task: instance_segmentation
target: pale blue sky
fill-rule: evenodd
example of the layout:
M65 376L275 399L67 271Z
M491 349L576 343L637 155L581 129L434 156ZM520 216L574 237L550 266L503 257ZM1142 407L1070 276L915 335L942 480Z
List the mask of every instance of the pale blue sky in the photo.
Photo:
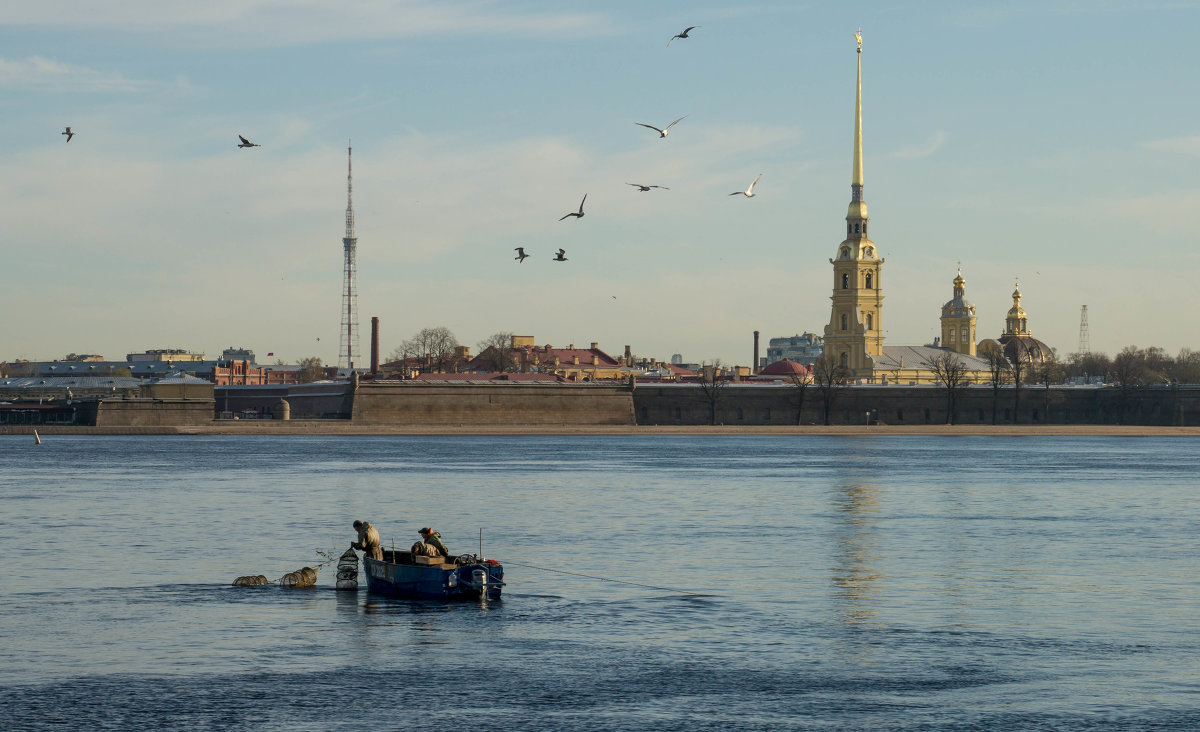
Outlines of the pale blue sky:
M1200 268L1200 135L1198 2L1048 0L986 3L422 2L322 3L256 0L184 3L155 0L12 2L0 20L0 211L6 315L0 319L0 359L54 359L73 351L117 357L149 348L181 347L216 355L229 345L294 360L314 354L337 363L347 138L354 139L361 328L379 315L384 354L422 327L447 326L467 346L501 330L560 346L598 341L607 351L749 364L754 329L767 338L823 329L828 320L832 256L842 238L850 180L856 29L863 27L865 194L884 268L886 344L924 344L939 332L938 316L960 261L982 336L999 336L1018 276L1032 332L1065 355L1077 349L1081 305L1088 304L1092 350L1114 353L1126 345L1200 348L1196 275ZM685 114L665 141L634 122L664 125ZM755 198L729 197L762 171ZM586 218L558 222L587 193ZM665 42L690 24L702 26L688 39ZM511 258L517 245L533 255L520 266ZM627 182L671 187L639 194ZM238 133L263 146L237 150ZM68 124L78 135L67 145L58 133ZM560 246L570 261L549 261Z

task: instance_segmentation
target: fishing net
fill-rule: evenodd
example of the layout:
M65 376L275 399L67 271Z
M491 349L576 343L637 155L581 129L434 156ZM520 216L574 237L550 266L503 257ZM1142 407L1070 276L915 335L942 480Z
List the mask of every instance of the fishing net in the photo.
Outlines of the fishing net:
M348 549L339 557L337 568L337 579L336 586L338 590L357 590L358 586L359 558L353 549Z
M346 562L348 554L354 563L354 578L357 578L357 557L351 549L339 556L334 554L334 550L327 550L317 549L316 552L324 561L314 567L306 566L296 571L287 573L277 580L269 580L263 575L249 575L237 577L232 584L236 586L256 586L270 584L277 584L284 587L305 588L315 586L318 572L320 568L335 561L339 561L339 579L341 581L342 564ZM355 580L355 589L357 584Z
M297 571L288 573L284 575L278 581L279 586L302 588L315 586L317 578L317 569L306 566Z

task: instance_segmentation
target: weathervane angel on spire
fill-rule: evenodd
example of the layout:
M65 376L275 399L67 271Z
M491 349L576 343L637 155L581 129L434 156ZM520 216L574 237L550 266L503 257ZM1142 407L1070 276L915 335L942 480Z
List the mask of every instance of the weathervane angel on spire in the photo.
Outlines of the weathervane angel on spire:
M862 42L861 25L854 34L858 47L858 52L861 54Z

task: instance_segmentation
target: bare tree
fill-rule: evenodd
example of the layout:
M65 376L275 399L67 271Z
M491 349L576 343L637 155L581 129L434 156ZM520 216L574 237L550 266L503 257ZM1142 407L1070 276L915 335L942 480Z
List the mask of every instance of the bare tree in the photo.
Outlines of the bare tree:
M703 365L699 382L699 397L708 404L708 414L711 426L717 424L718 407L725 389L730 382L724 379L721 372L721 362L719 358L710 365Z
M791 393L791 399L796 411L796 425L802 424L802 413L807 394L807 390L812 383L811 375L807 376L803 376L796 374L789 377L789 382L793 390Z
M957 416L956 410L958 397L964 387L970 383L967 366L957 353L948 351L939 355L926 363L927 367L932 371L935 379L943 385L946 391L947 403L946 424L954 424Z
M823 422L826 426L831 424L831 416L833 407L840 393L847 385L850 375L849 370L829 355L823 355L814 362L812 374L813 383L819 391L823 407Z
M1172 381L1182 384L1200 384L1200 351L1195 351L1184 347L1170 368L1169 375Z
M1056 354L1052 352L1043 363L1039 364L1031 376L1037 380L1043 382L1042 397L1044 420L1048 422L1051 404L1062 401L1062 394L1053 394L1050 388L1052 384L1056 384L1061 382L1065 373L1065 367L1058 359Z
M398 360L405 356L413 356L421 362L423 370L442 370L447 362L453 359L455 350L459 344L451 331L444 327L423 329L396 348L390 356L391 360Z
M322 361L319 357L314 356L299 360L299 371L297 375L298 380L302 383L307 383L322 380L326 378L326 372Z
M479 352L477 359L487 364L495 372L500 373L507 372L515 367L515 355L512 345L513 334L509 332L498 332L476 344Z
M1009 381L1011 366L1001 347L997 344L990 342L982 344L979 354L988 364L988 381L992 388L992 424L997 424L997 409L1001 387Z
M1142 385L1157 380L1147 361L1147 352L1132 345L1123 349L1112 361L1112 377L1119 390L1119 406L1121 422L1125 421L1132 407L1132 398L1134 394Z

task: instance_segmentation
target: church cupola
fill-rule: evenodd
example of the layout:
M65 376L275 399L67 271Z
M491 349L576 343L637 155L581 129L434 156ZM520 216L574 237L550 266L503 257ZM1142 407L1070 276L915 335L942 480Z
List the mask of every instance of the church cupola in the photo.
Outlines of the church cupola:
M942 306L941 315L941 345L945 348L968 355L976 356L976 327L977 323L976 306L965 298L965 282L960 268L953 282L953 298Z
M1012 292L1013 305L1007 313L1005 335L1030 335L1027 322L1027 316L1020 303L1022 297L1019 288L1019 282L1017 282L1013 294Z

